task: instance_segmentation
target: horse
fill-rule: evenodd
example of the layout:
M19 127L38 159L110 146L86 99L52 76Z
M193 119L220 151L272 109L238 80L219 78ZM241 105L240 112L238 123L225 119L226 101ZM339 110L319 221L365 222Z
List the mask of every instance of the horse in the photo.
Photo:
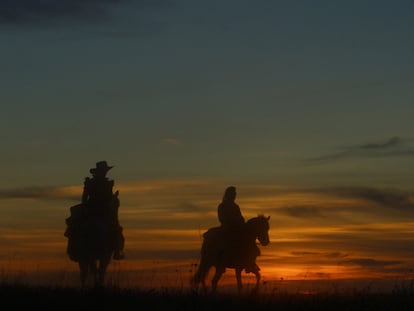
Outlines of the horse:
M71 223L71 216L65 221L71 225L65 234L68 238L67 252L71 260L78 263L80 271L80 278L81 286L85 287L90 275L91 276L94 287L100 287L104 285L107 268L111 261L115 248L115 239L114 230L108 218L101 215L85 215L85 207L81 204L71 207L72 213L72 218L76 215L82 214L83 215Z
M258 291L261 277L260 269L256 263L256 257L260 255L260 251L255 243L257 239L263 247L269 244L269 222L270 216L260 215L250 219L244 224L244 229L239 238L239 246L229 249L229 243L223 244L224 237L223 236L223 231L221 227L212 228L203 234L203 241L201 249L201 256L198 268L191 280L191 284L196 287L201 283L205 291L207 289L206 282L206 278L211 268L215 266L215 273L212 279L211 284L212 292L216 293L218 282L228 267L234 269L237 281L237 287L238 293L241 293L242 285L241 273L244 269L246 273L254 273L256 277L256 283L253 292Z

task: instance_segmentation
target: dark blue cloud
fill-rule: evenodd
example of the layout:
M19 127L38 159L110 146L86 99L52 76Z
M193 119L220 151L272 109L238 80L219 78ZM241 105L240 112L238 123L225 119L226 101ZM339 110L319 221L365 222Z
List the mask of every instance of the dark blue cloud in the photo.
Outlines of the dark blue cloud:
M343 147L339 152L328 154L313 158L307 159L306 162L310 164L322 164L344 159L358 158L401 157L414 157L414 148L408 145L409 141L408 140L404 140L399 137L392 137L383 142L377 143L372 143L362 144L347 146Z
M344 188L332 189L331 192L337 195L352 198L357 198L369 201L376 203L381 206L391 208L402 210L410 211L414 211L414 205L411 199L411 193L407 193L396 189L379 189L364 187L355 187L353 188Z
M117 4L127 2L120 0L0 0L0 24L43 23L55 22L64 19L80 19L101 18L105 16L109 13L110 4Z
M356 213L367 214L375 214L376 216L391 217L401 217L402 216L412 218L414 214L414 203L412 199L412 193L396 188L353 187L329 187L325 188L299 189L298 193L308 193L312 195L330 196L332 200L332 207L326 206L330 199L325 197L325 204L322 206L317 204L313 205L301 205L293 203L285 206L276 206L267 210L273 214L280 214L299 219L305 219L311 221L334 221L338 220L345 221L349 219L343 215L355 215ZM353 206L338 205L337 198L343 198L352 200L356 200Z

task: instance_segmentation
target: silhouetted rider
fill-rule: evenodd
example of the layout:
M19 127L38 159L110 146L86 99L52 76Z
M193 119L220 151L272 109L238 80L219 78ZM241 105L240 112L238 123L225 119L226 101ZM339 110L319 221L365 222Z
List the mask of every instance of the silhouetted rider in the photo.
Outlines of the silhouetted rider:
M218 214L218 218L223 228L231 230L234 229L236 230L243 226L245 222L244 218L242 215L239 205L235 203L236 195L237 195L235 186L227 187L224 193L222 201L219 205L217 210Z
M86 208L85 210L87 215L100 217L101 216L109 220L115 235L115 249L113 258L118 260L124 258L123 250L124 246L123 228L120 226L118 218L118 209L120 204L118 196L119 192L117 191L113 193L114 180L109 180L106 176L108 171L114 167L112 166L108 166L106 161L100 161L96 163L96 167L89 170L92 175L92 178L88 177L85 178L82 196L82 202Z
M218 214L218 218L221 224L222 231L224 235L224 246L230 253L229 260L238 260L241 258L245 258L246 262L246 272L249 272L258 267L255 263L255 258L261 253L255 242L247 244L244 238L245 230L245 220L241 212L239 205L235 202L237 194L236 187L230 186L225 189L222 201L219 205L217 210Z
M218 218L221 224L222 234L224 235L222 240L223 246L226 251L226 255L228 260L232 261L240 257L240 253L242 250L241 240L245 222L244 218L242 215L239 205L235 203L236 195L237 195L235 186L228 186L225 190L222 201L218 206L217 210Z
M96 168L91 168L90 171L93 177L92 178L88 177L85 178L83 191L82 196L82 202L90 208L97 208L101 209L107 207L108 209L113 197L113 192L114 180L109 180L106 176L107 172L114 166L108 166L105 161L101 161L96 163Z

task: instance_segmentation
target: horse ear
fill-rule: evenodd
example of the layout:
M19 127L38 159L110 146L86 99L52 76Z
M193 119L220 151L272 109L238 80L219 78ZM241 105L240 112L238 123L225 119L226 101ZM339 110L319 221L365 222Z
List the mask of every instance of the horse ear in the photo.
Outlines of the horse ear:
M268 216L267 219L268 221L270 218L270 216Z

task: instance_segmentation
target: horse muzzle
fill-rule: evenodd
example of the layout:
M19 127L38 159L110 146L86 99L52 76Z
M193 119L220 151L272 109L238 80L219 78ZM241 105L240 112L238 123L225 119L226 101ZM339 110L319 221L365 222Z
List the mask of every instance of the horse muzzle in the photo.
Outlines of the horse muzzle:
M268 240L259 240L259 241L262 246L266 246L271 242Z

